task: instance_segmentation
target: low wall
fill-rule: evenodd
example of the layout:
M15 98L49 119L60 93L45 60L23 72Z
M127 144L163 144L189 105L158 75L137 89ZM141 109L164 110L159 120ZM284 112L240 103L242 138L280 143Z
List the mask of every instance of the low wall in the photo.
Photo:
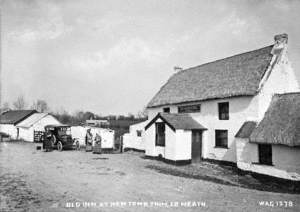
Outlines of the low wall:
M143 137L140 137L136 136L136 132L134 135L131 133L127 133L123 135L123 149L132 149L144 151L145 149L145 145Z

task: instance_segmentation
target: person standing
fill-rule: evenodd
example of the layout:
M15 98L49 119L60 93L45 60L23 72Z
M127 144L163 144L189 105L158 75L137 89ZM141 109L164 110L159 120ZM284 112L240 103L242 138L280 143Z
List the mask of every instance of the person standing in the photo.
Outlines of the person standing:
M91 129L88 129L86 135L86 151L92 151L93 136L91 132Z
M102 143L102 138L97 132L94 140L95 142L93 146L93 153L100 154L101 154L102 150L102 146L101 141Z

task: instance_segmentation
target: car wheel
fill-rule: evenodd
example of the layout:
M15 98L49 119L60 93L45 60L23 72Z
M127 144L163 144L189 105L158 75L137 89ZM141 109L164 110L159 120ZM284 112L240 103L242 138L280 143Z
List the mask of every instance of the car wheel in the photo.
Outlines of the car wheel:
M57 149L58 151L62 151L63 147L62 143L59 141L57 143Z

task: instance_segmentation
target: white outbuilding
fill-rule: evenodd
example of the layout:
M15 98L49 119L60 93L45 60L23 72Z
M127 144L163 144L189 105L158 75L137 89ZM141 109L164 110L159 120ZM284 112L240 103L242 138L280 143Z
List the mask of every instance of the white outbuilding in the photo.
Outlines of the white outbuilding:
M129 133L125 133L123 136L123 150L128 150L145 151L145 126L147 125L148 121L148 120L146 121L131 125L129 128Z
M18 124L29 117L38 112L35 110L10 110L1 114L0 119L0 132L5 134L9 136L9 139L19 139L19 129L15 126Z
M36 140L38 140L39 136L40 135L45 131L44 127L47 125L56 125L61 124L55 117L49 114L45 113L35 113L33 114L16 125L16 127L19 133L19 139L25 140L26 141L33 142Z
M85 146L86 145L85 142L87 130L90 129L93 136L93 139L98 133L101 137L101 145L102 149L105 149L110 150L114 149L114 131L110 129L104 128L95 127L87 126L72 126L71 129L72 138L73 138L79 141L79 143L81 146Z

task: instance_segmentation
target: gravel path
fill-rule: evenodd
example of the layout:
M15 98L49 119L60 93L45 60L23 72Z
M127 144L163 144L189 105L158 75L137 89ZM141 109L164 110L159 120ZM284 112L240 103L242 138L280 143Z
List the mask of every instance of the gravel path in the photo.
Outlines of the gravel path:
M141 153L108 154L96 155L82 151L44 152L36 149L35 144L16 142L18 143L0 143L0 211L132 211L300 211L300 194L277 193L233 186L206 180L171 175L149 167L153 166L160 167L162 162L144 159ZM259 201L273 201L274 206L260 206ZM285 207L286 202L282 201L288 201L294 205L291 207Z

